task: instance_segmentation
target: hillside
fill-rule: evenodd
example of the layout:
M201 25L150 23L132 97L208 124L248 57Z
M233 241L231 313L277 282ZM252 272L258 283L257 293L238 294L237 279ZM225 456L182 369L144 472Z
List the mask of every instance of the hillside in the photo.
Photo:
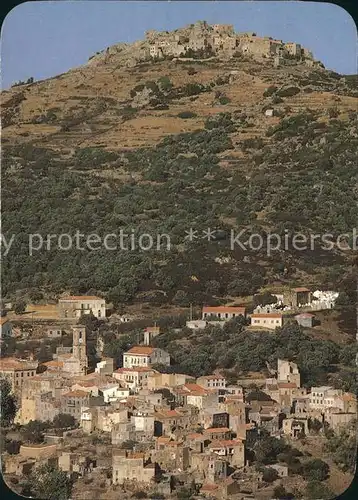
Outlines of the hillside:
M115 303L148 302L156 306L169 302L182 306L206 302L242 300L264 286L279 289L294 283L350 290L351 251L315 249L302 252L287 248L267 253L265 249L244 251L238 244L231 250L229 234L247 228L246 238L252 233L262 234L265 242L267 232L317 234L351 234L358 218L357 131L357 79L326 70L320 65L309 66L299 56L275 67L272 58L259 58L239 52L223 57L192 50L189 57L145 57L141 60L132 59L143 44L137 42L132 46L110 48L90 59L88 64L48 80L17 85L2 93L3 197L3 234L17 234L9 254L3 258L3 292L10 297L16 292L23 296L36 287L49 299L64 291L104 294ZM137 238L142 233L170 235L171 251L164 246L147 251L107 250L100 244L96 250L87 248L64 251L55 236L46 248L46 235L66 233L72 237L78 230L83 235L118 233L121 229ZM27 236L38 232L45 241L42 248L29 255ZM198 231L199 237L190 242L184 237L190 228ZM204 239L207 228L217 231L211 241Z

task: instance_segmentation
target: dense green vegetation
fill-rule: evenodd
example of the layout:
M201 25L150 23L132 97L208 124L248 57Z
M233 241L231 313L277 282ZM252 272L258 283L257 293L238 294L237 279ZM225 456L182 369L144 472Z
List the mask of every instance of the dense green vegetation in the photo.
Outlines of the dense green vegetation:
M178 333L172 331L154 338L154 344L167 350L172 358L172 370L178 373L185 373L197 377L211 373L217 368L225 369L229 379L233 381L243 374L250 371L255 372L265 370L267 361L274 364L278 358L295 360L300 367L303 385L309 387L316 385L324 385L331 382L338 388L355 392L356 388L356 379L352 377L348 386L341 382L341 378L334 378L331 374L337 375L344 368L338 363L343 363L354 372L354 358L358 348L355 343L349 346L353 356L348 360L345 356L348 346L341 348L336 344L330 341L314 339L295 324L289 324L280 329L274 334L267 332L249 332L244 329L245 320L241 317L229 322L223 327L208 326L205 330L192 332L186 329Z
M42 289L47 295L65 290L75 293L103 293L117 305L136 299L161 304L173 301L179 305L214 303L224 295L249 295L273 280L288 284L296 280L297 273L306 272L317 283L352 293L343 252L322 250L317 242L315 248L302 252L291 249L266 255L265 248L246 252L238 247L230 248L230 231L245 228L247 237L257 231L266 243L268 230L290 238L294 232L313 233L351 234L358 218L356 181L357 115L352 112L347 123L333 117L328 123L318 122L316 114L310 111L286 118L268 132L268 142L254 138L243 141L238 147L248 154L246 165L238 164L233 170L220 168L219 153L233 149L230 132L249 126L247 118L239 111L221 114L208 119L203 130L165 138L159 145L130 152L116 153L97 148L78 148L70 158L62 159L58 153L28 144L24 146L3 146L3 235L16 234L9 254L3 257L3 294L10 295L17 290ZM170 235L171 250L164 245L149 251L106 250L100 244L98 249L62 250L55 236L47 246L46 236L67 233L73 238L77 231L83 235L117 233L121 230L137 238L142 233ZM166 76L155 82L147 82L157 97L174 98L175 93L191 96L206 90L202 85L190 82L181 89L174 89ZM39 232L44 239L42 249L29 256L28 236ZM131 180L122 181L120 176L102 178L103 168L111 171L131 173ZM224 236L208 242L203 232L207 228L220 230ZM185 237L190 227L198 231L196 240L190 243ZM224 266L213 259L226 256L232 260ZM218 291L210 288L213 281L218 282Z
M1 410L0 414L1 422L1 426L8 426L13 423L16 413L17 409L17 405L15 396L11 392L11 387L9 382L5 379L0 379L0 406Z

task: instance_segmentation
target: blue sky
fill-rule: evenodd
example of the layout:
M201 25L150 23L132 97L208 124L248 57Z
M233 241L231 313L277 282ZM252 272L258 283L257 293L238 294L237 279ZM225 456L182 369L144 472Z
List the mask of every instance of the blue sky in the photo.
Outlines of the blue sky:
M8 88L13 82L33 77L37 80L53 76L85 63L94 53L120 41L130 42L142 38L146 29L170 30L198 20L205 20L211 23L233 23L237 31L253 31L257 34L300 43L313 51L315 57L323 62L327 68L346 74L357 73L357 31L354 21L346 11L339 7L328 3L300 2L259 2L192 1L114 2L99 1L86 1L27 2L18 6L10 12L3 23L1 35L2 88Z

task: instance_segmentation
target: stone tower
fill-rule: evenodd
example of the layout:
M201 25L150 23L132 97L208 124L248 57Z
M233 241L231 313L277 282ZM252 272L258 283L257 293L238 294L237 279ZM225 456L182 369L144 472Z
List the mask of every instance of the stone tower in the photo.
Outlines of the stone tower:
M88 361L86 353L86 328L83 326L73 326L73 357L80 362L81 372L86 374L87 369L88 365Z

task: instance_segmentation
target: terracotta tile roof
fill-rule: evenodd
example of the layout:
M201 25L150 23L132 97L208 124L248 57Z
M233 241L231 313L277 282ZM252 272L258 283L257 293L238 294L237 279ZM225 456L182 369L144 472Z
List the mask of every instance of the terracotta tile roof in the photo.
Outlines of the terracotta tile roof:
M214 491L218 489L220 487L216 484L205 484L201 486L200 491Z
M221 427L223 428L210 428L204 429L204 433L216 433L229 432L230 430L230 429L226 427Z
M85 391L77 390L72 390L74 391L70 391L64 394L63 393L63 397L80 397L78 398L88 397L89 393Z
M242 440L238 439L234 439L236 440L216 440L211 442L209 446L209 449L218 448L228 447L232 447L240 445L242 445Z
M154 348L149 346L133 346L133 347L124 353L125 354L145 355L150 355L154 352Z
M59 299L59 301L84 301L88 300L90 301L99 300L105 300L100 297L96 296L88 296L84 295L82 296L66 296Z
M228 313L245 314L246 309L244 308L246 307L226 306L204 306L203 308L203 312L206 313Z
M199 439L203 440L204 438L203 434L197 433L191 433L187 435L187 439L194 440L198 439L199 441Z
M50 369L53 368L62 368L64 363L61 361L56 360L52 360L47 362L42 363L42 365L43 365Z
M297 388L297 384L296 383L282 382L283 383L278 383L278 388Z
M296 288L291 289L295 292L310 292L310 290L308 288L304 287L300 287Z
M263 318L282 318L283 316L282 314L278 313L253 313L255 314L251 314L251 318L258 318L256 319Z
M23 370L32 369L36 369L38 364L38 363L33 361L23 360L12 357L5 357L0 359L0 370L2 371Z
M192 394L193 395L206 395L210 392L199 385L195 383L186 383L182 388L183 390L188 392L189 393L188 395Z

